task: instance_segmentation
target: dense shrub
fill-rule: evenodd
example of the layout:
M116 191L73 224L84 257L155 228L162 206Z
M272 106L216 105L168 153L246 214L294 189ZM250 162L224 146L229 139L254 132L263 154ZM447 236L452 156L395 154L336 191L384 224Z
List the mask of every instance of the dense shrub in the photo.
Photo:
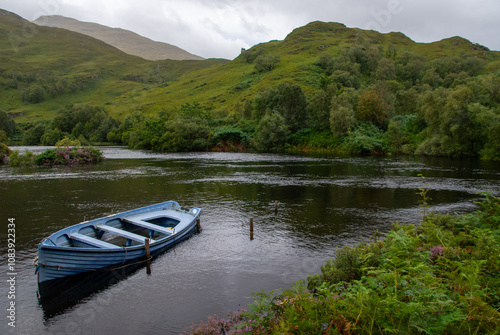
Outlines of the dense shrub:
M35 159L35 163L38 165L77 165L97 163L103 161L103 156L101 151L96 148L92 147L66 147L64 148L49 149L38 155Z
M9 158L9 165L13 167L27 166L31 166L35 163L36 156L33 152L29 151L27 151L23 154L20 153L19 150L15 150L10 153Z

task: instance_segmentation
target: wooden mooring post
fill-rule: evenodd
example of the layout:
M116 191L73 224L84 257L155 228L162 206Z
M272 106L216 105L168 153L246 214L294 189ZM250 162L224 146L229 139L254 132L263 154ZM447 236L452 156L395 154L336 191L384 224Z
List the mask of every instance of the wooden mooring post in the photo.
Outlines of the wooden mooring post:
M200 233L201 231L201 225L199 217L196 221L197 221L197 232Z
M250 240L253 240L254 236L253 238L254 231L253 222L253 218L250 218Z
M149 238L146 238L145 241L145 248L146 266L146 271L149 276L151 273L151 260L150 251Z

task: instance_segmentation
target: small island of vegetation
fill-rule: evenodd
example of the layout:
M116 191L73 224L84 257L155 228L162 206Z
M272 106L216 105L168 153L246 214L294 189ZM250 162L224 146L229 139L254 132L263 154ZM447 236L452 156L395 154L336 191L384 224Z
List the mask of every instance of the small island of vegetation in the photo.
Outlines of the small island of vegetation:
M66 165L68 166L79 165L93 164L101 162L104 158L102 152L98 148L87 146L82 146L78 140L72 140L65 138L56 143L56 148L50 148L37 155L28 150L21 154L19 150L11 150L8 146L4 144L2 140L5 140L5 133L0 130L0 164L7 164L13 167L38 165L41 166Z

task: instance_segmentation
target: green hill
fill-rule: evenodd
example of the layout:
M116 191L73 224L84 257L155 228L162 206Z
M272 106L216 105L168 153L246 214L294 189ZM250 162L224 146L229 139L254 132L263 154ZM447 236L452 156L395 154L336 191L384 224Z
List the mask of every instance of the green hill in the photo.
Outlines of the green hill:
M203 58L192 54L176 46L166 43L153 41L149 39L127 30L118 28L112 28L102 25L90 22L82 22L74 19L56 15L50 16L43 16L32 22L38 25L65 29L84 34L98 39L123 51L128 54L138 56L148 60L162 60L166 59L181 60L202 60Z
M457 36L432 43L417 43L400 33L385 34L353 28L337 23L314 22L294 30L284 40L262 43L244 51L232 61L222 60L149 61L129 55L96 39L62 29L36 26L4 10L0 15L0 110L14 116L17 123L30 122L23 131L36 128L25 142L50 144L65 134L84 140L124 143L132 147L159 150L240 150L249 146L261 150L313 151L348 154L418 154L455 157L476 156L500 160L500 53ZM52 123L36 126L35 121L53 119Z
M400 54L406 50L432 59L466 53L487 60L492 68L498 68L499 54L461 38L456 37L428 44L416 43L400 33L381 34L377 32L350 28L338 23L313 22L292 32L282 41L272 41L254 46L232 61L211 59L202 61L177 61L169 60L153 62L129 55L97 39L62 29L34 25L12 13L0 10L0 78L2 85L0 92L0 109L13 115L19 120L51 119L58 108L66 103L101 105L106 105L109 113L121 117L137 109L148 115L180 106L185 103L195 101L220 109L234 110L236 104L243 102L270 86L275 86L284 81L300 83L306 94L311 94L319 87L323 73L314 64L323 52L337 57L345 47L360 45L371 45L387 52L392 48ZM281 59L274 71L255 71L255 58L267 55L276 55ZM36 85L44 90L44 99L27 97Z
M186 102L193 101L211 105L215 109L224 109L233 110L235 104L243 102L270 86L276 86L283 81L299 83L307 95L311 94L319 88L324 72L314 65L322 53L327 53L338 57L344 48L356 46L374 46L386 53L392 50L400 54L410 52L427 57L431 60L443 57L458 56L465 54L486 60L490 69L497 69L500 64L500 53L492 51L459 37L455 37L428 44L417 43L400 33L381 34L377 32L345 27L338 23L313 22L305 26L296 29L282 41L273 41L257 45L246 51L234 60L219 67L213 67L188 73L179 80L171 83L168 87L155 88L142 98L151 102L144 110L153 113L177 102L177 107ZM280 61L272 71L259 72L255 70L255 59L261 55L279 55Z
M16 117L16 121L52 119L55 112L62 106L69 103L82 104L103 105L115 100L120 100L123 94L134 94L176 79L186 71L221 64L226 60L180 61L167 60L155 62L147 61L139 57L129 55L97 39L81 34L58 28L38 26L10 12L0 10L0 109ZM125 110L113 110L118 113L129 111L129 105L125 104Z

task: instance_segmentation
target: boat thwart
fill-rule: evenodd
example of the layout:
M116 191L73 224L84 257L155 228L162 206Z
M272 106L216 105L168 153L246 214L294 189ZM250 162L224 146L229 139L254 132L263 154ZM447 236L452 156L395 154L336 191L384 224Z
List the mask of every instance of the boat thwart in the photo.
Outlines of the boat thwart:
M111 270L145 261L146 257L146 239L149 243L149 252L152 258L195 232L201 211L197 206L190 209L183 208L174 200L132 210L80 223L63 229L49 236L38 245L38 259L36 264L39 283L86 272Z

